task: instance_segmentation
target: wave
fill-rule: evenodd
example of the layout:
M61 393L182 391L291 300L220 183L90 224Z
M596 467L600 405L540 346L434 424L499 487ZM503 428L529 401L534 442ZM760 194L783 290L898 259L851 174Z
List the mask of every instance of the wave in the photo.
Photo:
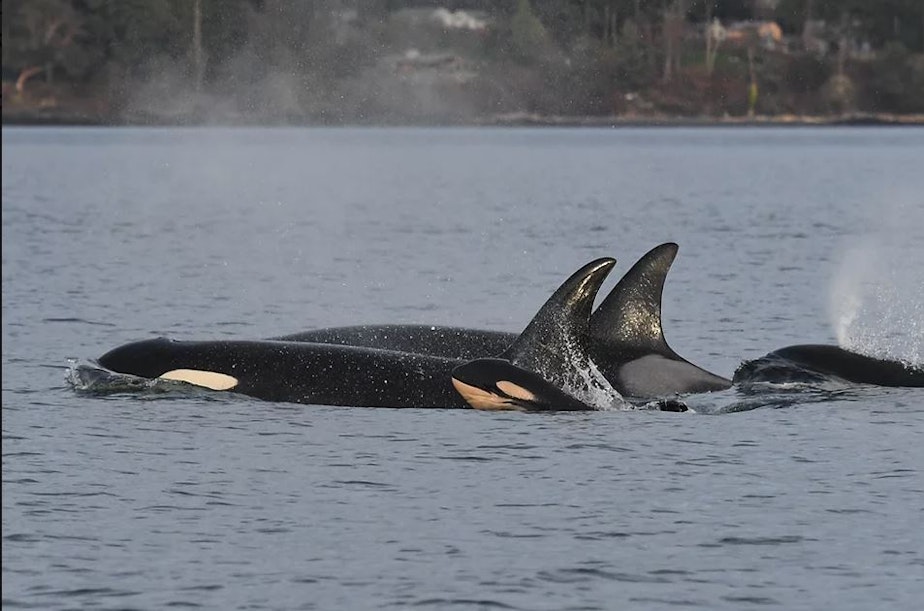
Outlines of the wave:
M65 379L68 385L76 392L93 396L103 396L121 394L128 394L153 397L167 395L188 397L206 395L207 391L184 382L164 379L150 379L132 375L114 372L101 367L96 363L87 361L81 362L70 360Z

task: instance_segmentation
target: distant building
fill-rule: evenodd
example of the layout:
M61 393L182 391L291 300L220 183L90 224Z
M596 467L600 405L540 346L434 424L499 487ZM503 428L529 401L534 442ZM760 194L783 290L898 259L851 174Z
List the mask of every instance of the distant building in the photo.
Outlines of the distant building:
M437 8L431 14L430 19L437 22L443 27L449 29L464 29L476 31L480 31L485 30L488 26L488 21L485 16L474 13L461 10L453 11L443 8Z
M762 47L772 50L777 50L783 48L783 33L779 25L773 21L748 21L734 23L725 28L725 39L730 45L746 46L756 39Z

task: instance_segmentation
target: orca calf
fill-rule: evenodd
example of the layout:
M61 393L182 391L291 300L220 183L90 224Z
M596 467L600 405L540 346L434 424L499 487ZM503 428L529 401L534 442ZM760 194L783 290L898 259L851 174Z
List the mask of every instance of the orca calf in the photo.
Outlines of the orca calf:
M558 411L581 411L587 409L586 404L563 392L534 373L518 367L505 359L483 358L467 362L455 368L452 373L452 382L458 392L473 407L486 410L501 410L518 409L526 411L534 411L554 409ZM659 400L656 406L660 411L682 412L690 410L684 403L675 399Z
M474 408L488 410L523 410L527 411L548 410L552 406L561 411L582 411L587 409L586 404L550 384L537 374L514 365L508 360L493 358L483 358L467 362L454 368L452 372L452 384L461 396Z
M673 395L723 390L731 387L732 381L707 371L687 361L670 348L664 337L661 316L661 305L665 279L678 251L677 243L664 243L647 252L623 277L591 316L589 328L585 331L587 353L613 387L623 396L641 399L650 399ZM512 345L517 338L516 334L457 327L416 325L363 325L312 330L274 338L289 341L303 341L362 346L469 360L498 355Z
M237 392L265 400L317 404L371 407L469 407L453 386L452 371L465 362L461 359L357 346L281 340L245 341L177 341L161 338L128 343L102 355L97 362L109 371L155 379L177 380L215 390ZM515 366L532 372L534 377L522 380L524 391L550 400L511 405L511 409L572 409L580 402L585 410L600 407L580 400L592 401L607 393L610 401L619 399L603 378L593 379L584 340L595 295L616 260L602 257L582 267L559 287L525 329L499 357ZM563 395L572 395L566 402ZM561 408L554 401L563 401Z
M743 385L757 382L778 383L821 383L829 381L843 381L852 383L894 387L924 387L924 369L906 365L900 362L881 359L860 354L832 345L807 344L789 346L774 351L758 359L744 362L736 371L733 378L734 383Z

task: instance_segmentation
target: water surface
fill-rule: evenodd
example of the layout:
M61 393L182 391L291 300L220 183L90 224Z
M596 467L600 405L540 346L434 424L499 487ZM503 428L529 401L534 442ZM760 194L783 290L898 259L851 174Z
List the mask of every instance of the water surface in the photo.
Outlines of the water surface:
M266 609L394 608L635 609L675 608L914 609L924 596L924 395L920 389L840 388L756 396L737 390L689 399L698 413L610 412L547 415L299 406L198 392L97 397L77 393L64 382L68 359L89 359L127 341L162 335L184 339L261 338L315 327L373 322L425 322L520 330L562 280L593 257L616 256L616 277L657 242L677 241L681 249L665 289L664 322L670 345L701 366L729 377L741 361L791 343L849 341L868 351L921 363L924 317L924 173L924 131L909 129L357 129L3 129L3 607L157 609L169 606Z

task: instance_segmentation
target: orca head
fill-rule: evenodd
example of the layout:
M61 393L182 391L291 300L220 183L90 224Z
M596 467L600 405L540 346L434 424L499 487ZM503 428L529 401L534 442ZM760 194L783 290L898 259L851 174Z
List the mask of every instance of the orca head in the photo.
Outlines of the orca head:
M117 347L107 352L96 360L103 367L114 372L134 375L149 378L155 378L169 370L173 356L172 346L176 343L168 338L161 337L157 338L132 342Z
M590 405L597 407L609 407L619 396L597 369L590 357L587 340L593 303L599 288L615 264L615 259L606 257L595 260L585 265L573 274L555 291L509 348L498 357L519 368L538 375L548 383Z
M731 381L707 371L682 358L670 348L664 337L661 314L662 295L666 277L678 251L678 244L668 242L657 246L644 255L620 280L591 316L589 332L592 357L608 380L624 395L642 398L652 398L680 393L705 392L730 388Z
M536 373L521 368L504 359L484 358L468 362L455 368L452 373L452 383L461 396L475 409L488 410L549 411L565 410L570 411L582 411L595 409L578 400L547 381Z
M97 360L98 364L110 371L152 379L162 379L185 382L214 390L229 390L238 385L239 381L236 377L207 368L195 367L190 361L185 362L180 356L181 343L162 337L133 342L118 347L104 354Z

